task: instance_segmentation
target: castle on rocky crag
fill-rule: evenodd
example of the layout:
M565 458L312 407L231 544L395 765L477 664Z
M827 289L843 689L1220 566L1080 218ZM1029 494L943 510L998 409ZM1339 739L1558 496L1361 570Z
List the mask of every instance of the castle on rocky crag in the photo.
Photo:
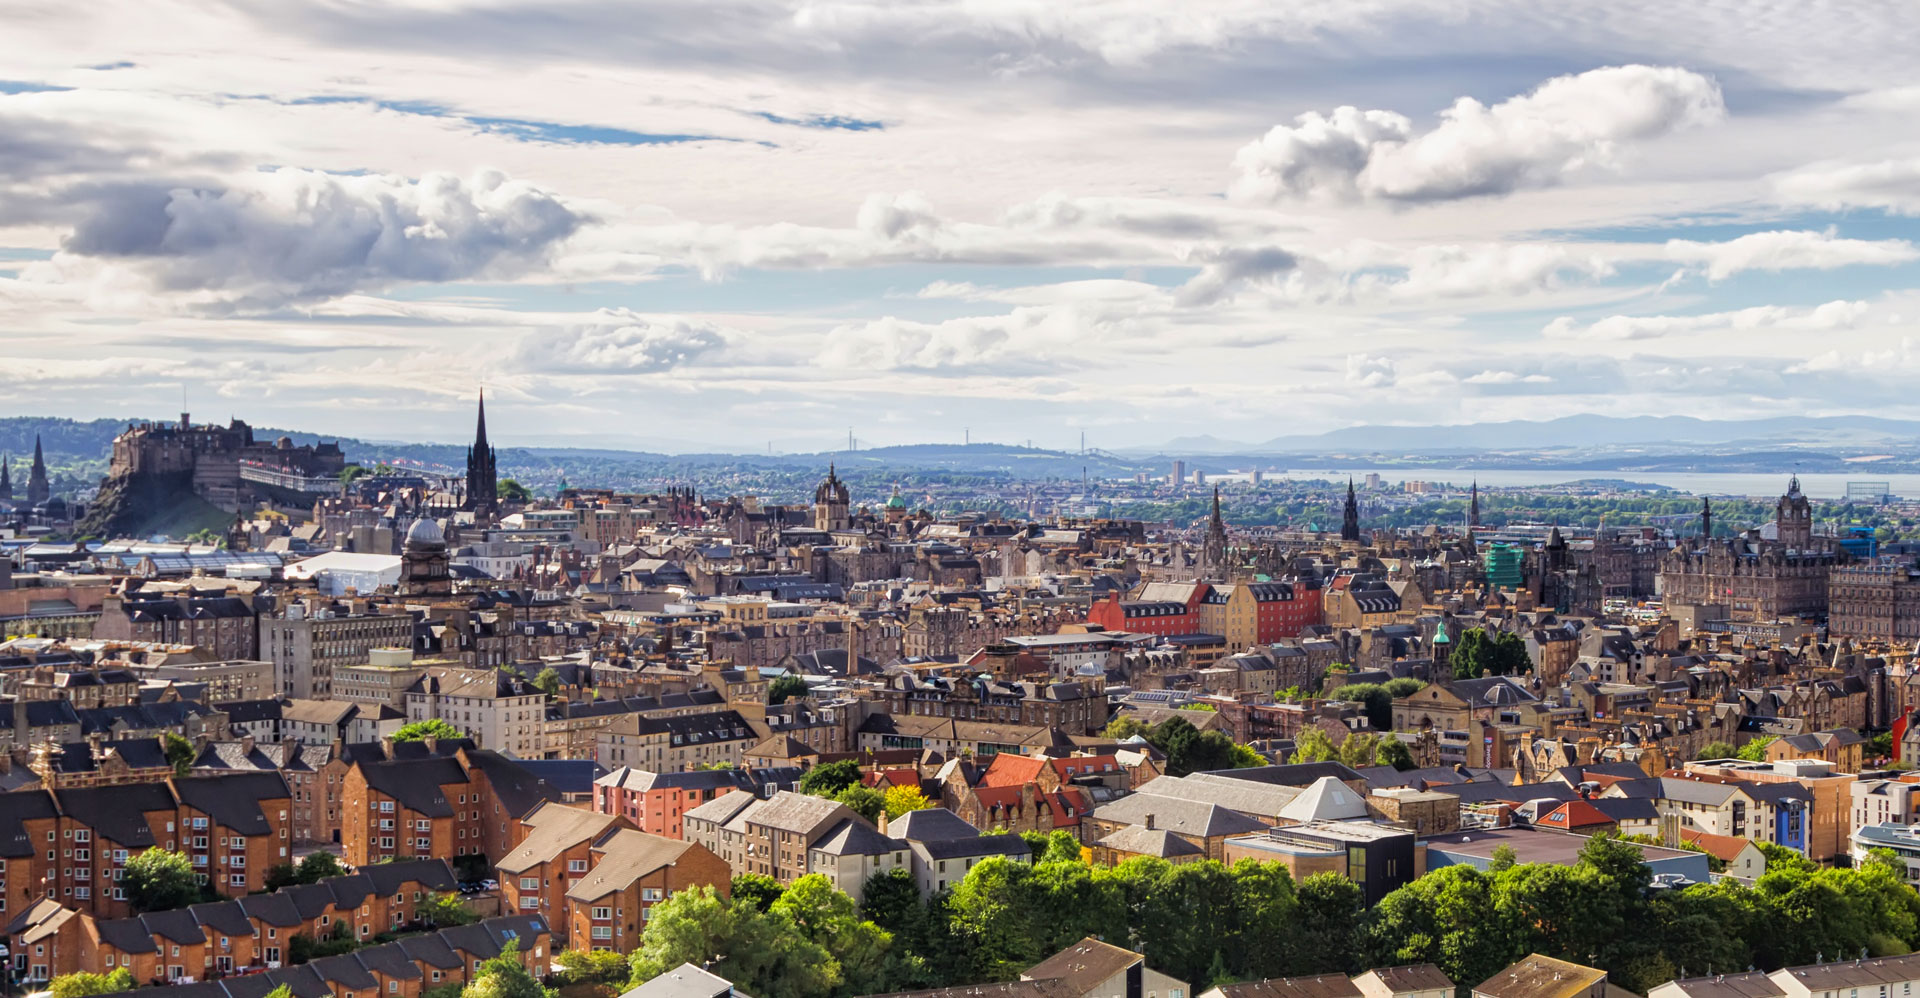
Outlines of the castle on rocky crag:
M270 442L256 440L249 424L236 418L227 425L193 425L185 412L177 424L157 423L132 424L114 440L108 481L144 477L184 476L194 494L229 513L252 508L255 502L273 493L310 491L337 480L347 461L335 441L295 446L287 436Z

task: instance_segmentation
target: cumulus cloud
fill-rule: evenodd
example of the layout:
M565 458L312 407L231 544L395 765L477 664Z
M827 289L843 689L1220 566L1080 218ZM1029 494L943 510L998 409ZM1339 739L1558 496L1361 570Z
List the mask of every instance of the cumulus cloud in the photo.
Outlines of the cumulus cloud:
M390 176L339 176L306 170L282 169L243 175L220 189L130 185L117 186L120 198L88 200L51 269L82 271L89 262L128 268L162 292L183 293L200 304L252 311L402 283L514 277L540 265L586 220L548 192L493 171L483 172L468 181L448 174L429 174L416 181Z
M1226 297L1233 290L1246 282L1270 280L1292 272L1299 266L1301 260L1293 253L1279 247L1232 247L1206 254L1204 266L1178 291L1176 299L1179 304L1191 306L1212 304Z
M1920 215L1920 157L1902 160L1892 159L1869 163L1830 163L1807 167L1776 178L1774 186L1777 196L1787 203L1833 210L1858 207L1879 208L1898 214Z
M828 332L819 361L825 367L862 370L913 371L948 374L994 374L1025 375L1058 372L1061 358L1076 357L1081 365L1087 363L1084 348L1095 343L1108 344L1126 340L1141 342L1165 335L1164 315L1155 302L1117 298L1069 299L1056 304L1022 306L1000 315L961 317L938 322L911 321L891 316L841 325Z
M1553 78L1530 93L1489 106L1463 96L1442 113L1439 125L1417 136L1409 119L1395 112L1341 107L1328 116L1309 112L1242 148L1235 158L1234 194L1251 199L1317 198L1335 200L1367 199L1413 203L1496 195L1557 184L1568 174L1588 165L1611 165L1620 146L1719 120L1726 112L1718 86L1708 77L1682 68L1626 65Z
M1396 363L1390 358L1357 353L1348 355L1345 359L1346 381L1351 385L1364 388L1377 388L1390 387L1396 383Z
M1871 309L1867 302L1835 300L1811 309L1765 306L1688 316L1612 316L1584 325L1567 316L1556 318L1542 330L1549 339L1604 341L1635 341L1702 333L1750 331L1769 329L1823 331L1853 328L1863 320Z
M1891 265L1920 260L1920 248L1905 240L1874 241L1840 238L1831 230L1823 232L1807 231L1779 231L1754 233L1723 242L1711 243L1671 239L1664 246L1665 258L1700 267L1710 280L1720 280L1748 270L1773 271L1792 269L1830 269L1854 265Z
M721 351L729 341L729 332L710 322L682 317L646 315L623 309L600 309L584 322L559 328L536 331L523 339L516 351L516 361L533 370L574 373L657 373L682 366Z

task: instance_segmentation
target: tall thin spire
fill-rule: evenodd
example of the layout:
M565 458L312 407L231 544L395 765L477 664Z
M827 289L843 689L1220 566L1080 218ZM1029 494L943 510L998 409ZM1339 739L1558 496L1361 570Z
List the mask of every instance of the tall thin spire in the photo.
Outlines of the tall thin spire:
M13 491L10 471L11 459L10 455L0 456L0 500L11 500L13 496Z
M1353 480L1350 476L1344 511L1341 533L1342 540L1356 542L1360 540L1359 518L1357 500Z
M497 454L488 441L484 408L484 393L482 389L478 402L475 439L468 452L467 464L465 509L475 511L492 511L498 504Z
M1480 518L1480 506L1478 501L1477 482L1477 477L1473 482L1470 489L1470 504L1468 514L1468 527L1477 527L1481 525Z
M26 497L28 502L36 505L46 502L51 496L40 436L36 435L33 458L29 474Z

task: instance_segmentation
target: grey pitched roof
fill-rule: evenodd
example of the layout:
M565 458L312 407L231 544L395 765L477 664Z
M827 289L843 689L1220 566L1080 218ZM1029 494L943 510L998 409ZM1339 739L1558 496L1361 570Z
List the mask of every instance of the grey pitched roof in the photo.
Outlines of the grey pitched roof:
M828 829L819 839L810 845L809 849L839 856L861 855L872 856L907 849L907 843L881 834L861 818L850 817Z
M907 813L889 822L887 832L892 837L904 840L926 842L973 838L979 835L979 830L947 808L928 808Z

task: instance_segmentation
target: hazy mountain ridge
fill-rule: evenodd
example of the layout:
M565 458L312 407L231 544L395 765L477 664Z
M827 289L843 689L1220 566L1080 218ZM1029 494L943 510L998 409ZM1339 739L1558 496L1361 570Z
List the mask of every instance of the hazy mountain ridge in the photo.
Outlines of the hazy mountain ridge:
M1856 416L1714 421L1688 417L1612 417L1584 414L1549 420L1413 427L1357 426L1321 434L1277 437L1262 444L1245 444L1208 435L1181 438L1161 447L1080 453L1002 444L910 444L840 452L777 454L715 451L679 454L606 448L500 447L502 472L578 482L755 472L812 473L833 461L850 473L885 474L919 472L979 475L1004 479L1112 478L1144 472L1163 476L1174 458L1209 473L1259 466L1304 468L1360 464L1379 467L1546 468L1633 471L1909 470L1920 467L1920 422ZM128 419L0 418L0 451L25 458L39 434L50 457L103 460ZM319 433L256 427L256 438L290 437L299 444L335 439L351 461L368 465L389 462L455 473L463 470L467 447L459 444L373 442ZM1891 460L1864 462L1848 459L1883 451Z

